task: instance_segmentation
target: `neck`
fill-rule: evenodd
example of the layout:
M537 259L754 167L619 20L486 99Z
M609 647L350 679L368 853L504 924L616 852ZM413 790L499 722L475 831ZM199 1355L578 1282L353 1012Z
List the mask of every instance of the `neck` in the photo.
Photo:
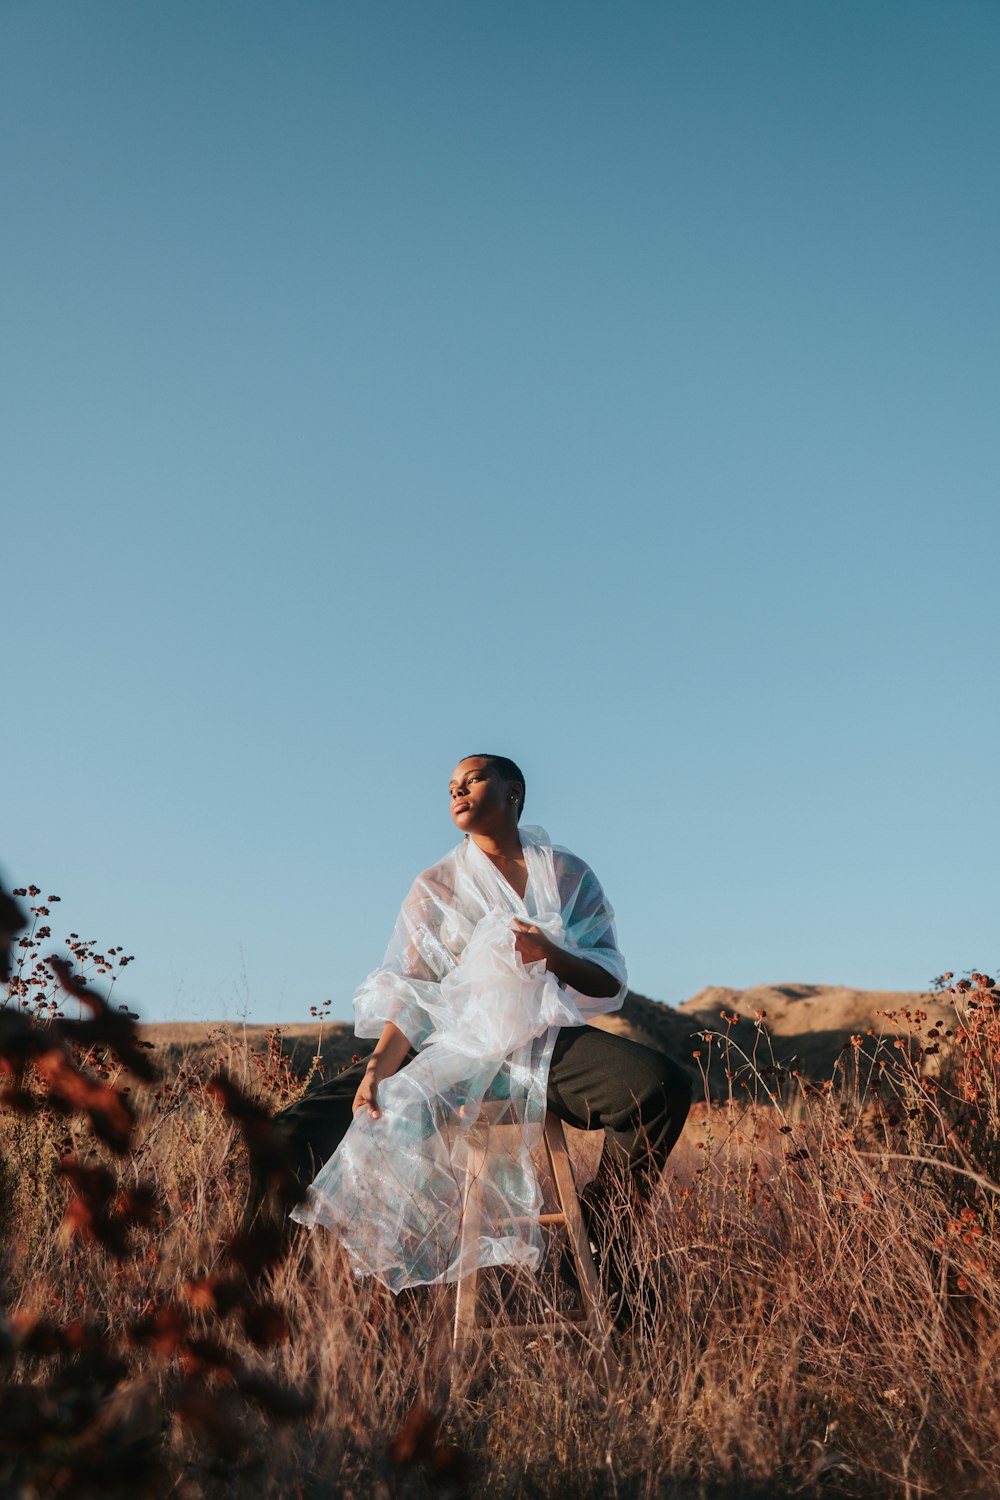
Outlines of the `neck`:
M518 860L522 853L522 846L515 826L512 830L505 830L497 834L474 833L470 836L486 856L494 860Z

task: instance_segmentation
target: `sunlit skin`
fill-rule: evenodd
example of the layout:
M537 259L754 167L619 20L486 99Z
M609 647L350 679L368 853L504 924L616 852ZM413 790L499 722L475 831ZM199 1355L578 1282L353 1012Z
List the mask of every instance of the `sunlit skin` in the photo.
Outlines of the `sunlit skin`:
M449 783L451 814L456 826L480 848L523 900L529 875L516 825L525 790L520 782L506 780L486 757L468 757L458 764ZM557 979L583 994L595 997L612 997L619 989L614 979L599 965L567 953L528 919L514 918L515 948L524 964L542 961ZM378 1082L399 1070L411 1046L405 1034L392 1023L387 1023L372 1055L352 1105L353 1112L365 1106L374 1118L380 1117L377 1095Z
M472 757L459 763L449 784L452 819L461 832L474 841L523 899L527 883L527 869L517 827L518 815L524 790L520 783L506 781L485 757Z

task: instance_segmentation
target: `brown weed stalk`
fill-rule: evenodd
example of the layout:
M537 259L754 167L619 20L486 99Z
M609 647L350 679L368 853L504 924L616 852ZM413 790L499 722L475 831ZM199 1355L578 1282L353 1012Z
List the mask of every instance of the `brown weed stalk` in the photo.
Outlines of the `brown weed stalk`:
M18 1439L0 1454L4 1478L31 1494L142 1492L234 1497L450 1495L755 1500L768 1496L991 1497L1000 1491L1000 1266L996 1238L999 1040L993 980L978 971L952 985L953 1020L933 1024L918 1010L891 1019L902 1036L855 1035L826 1079L775 1065L763 1013L748 1046L738 1047L729 1020L696 1038L706 1093L643 1216L623 1193L616 1214L635 1217L627 1322L613 1335L617 1361L607 1361L564 1318L572 1302L552 1255L538 1278L486 1275L485 1305L496 1326L456 1364L441 1347L453 1289L417 1288L396 1298L352 1273L343 1253L325 1231L289 1231L285 1212L295 1190L268 1129L268 1114L304 1085L283 1066L278 1039L262 1054L219 1032L210 1060L189 1056L150 1084L134 1077L108 1039L62 1033L52 1009L10 1025L3 1054L8 1108L0 1114L7 1211L4 1233L3 1431ZM99 1095L56 1093L35 1062L53 1050L63 1066L123 1095L129 1110L101 1141ZM241 1230L248 1168L254 1151L271 1180L275 1214L260 1238ZM594 1138L572 1140L581 1178L593 1169ZM533 1335L513 1338L504 1329L530 1316L540 1321ZM52 1006L52 969L33 987ZM36 975L30 949L21 982Z

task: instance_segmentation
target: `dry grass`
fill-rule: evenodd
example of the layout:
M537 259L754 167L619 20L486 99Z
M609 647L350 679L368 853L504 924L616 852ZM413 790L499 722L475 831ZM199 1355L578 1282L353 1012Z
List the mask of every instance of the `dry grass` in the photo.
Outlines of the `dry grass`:
M636 1314L617 1336L614 1368L560 1321L554 1272L511 1288L513 1304L530 1296L549 1319L529 1345L494 1336L453 1366L442 1338L452 1291L426 1288L397 1298L349 1276L342 1254L325 1232L298 1232L286 1254L239 1239L248 1153L274 1149L248 1098L273 1109L301 1087L273 1045L261 1052L220 1031L215 1053L143 1087L120 1068L113 1046L65 1039L72 1067L108 1092L130 1087L135 1116L125 1145L93 1141L102 1101L59 1101L76 1086L6 1046L9 1109L0 1114L3 1208L0 1274L8 1322L0 1340L0 1494L16 1496L151 1494L217 1497L548 1496L995 1496L1000 1490L1000 1264L995 1246L1000 1034L992 981L955 991L951 1029L911 1016L912 1046L858 1037L825 1086L786 1076L771 1065L763 1019L751 1055L736 1052L727 1020L703 1045L702 1066L722 1071L730 1099L701 1105L635 1238ZM61 1025L39 985L29 1008L41 1033ZM81 1172L100 1161L113 1173L108 1189ZM594 1141L575 1136L585 1177ZM289 1194L278 1158L272 1160L275 1188ZM245 1087L212 1084L221 1073Z

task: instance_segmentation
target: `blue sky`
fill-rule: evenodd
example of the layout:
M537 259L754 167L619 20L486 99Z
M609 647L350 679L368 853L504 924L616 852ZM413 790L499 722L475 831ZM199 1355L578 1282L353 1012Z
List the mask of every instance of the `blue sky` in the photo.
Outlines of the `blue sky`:
M590 860L613 901L634 988L676 1003L706 985L797 981L919 989L940 972L996 964L997 543L1000 10L971 0L594 4L8 3L0 11L0 148L4 209L0 396L8 637L2 874L62 895L58 925L136 954L121 991L149 1019L301 1020L324 998L346 1019L354 986L379 962L409 880L456 841L445 790L456 759L482 749L514 756L528 775L527 817Z

